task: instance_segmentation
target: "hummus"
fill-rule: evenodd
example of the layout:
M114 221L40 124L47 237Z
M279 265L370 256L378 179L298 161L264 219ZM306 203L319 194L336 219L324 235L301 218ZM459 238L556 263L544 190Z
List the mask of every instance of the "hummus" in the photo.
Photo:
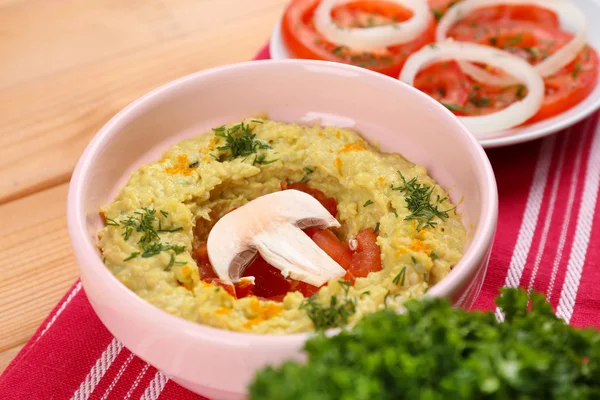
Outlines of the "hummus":
M262 300L252 296L236 299L219 286L201 281L196 263L191 252L200 241L205 241L212 226L225 213L260 196L280 190L280 181L308 181L309 185L334 198L338 204L337 218L343 227L336 230L337 237L347 242L363 229L371 227L378 229L377 242L381 250L382 270L357 279L352 287L333 279L311 299L312 305L327 307L335 296L338 304L351 301L354 307L346 322L352 324L366 314L387 307L398 308L406 299L422 296L428 288L443 278L461 258L465 240L465 230L446 194L427 173L424 167L412 164L397 154L383 154L351 130L332 127L308 127L265 120L243 120L248 137L236 141L226 137L229 125L171 146L160 161L143 165L133 174L112 203L101 210L108 224L99 233L99 245L105 264L120 281L146 301L174 315L206 325L236 331L277 334L313 331L314 325L307 312L306 301L300 292L288 293L282 302ZM404 186L402 176L407 183L414 178L422 188L429 188L431 201L439 210L448 211L443 218L435 217L428 223L412 218L406 191L398 190Z

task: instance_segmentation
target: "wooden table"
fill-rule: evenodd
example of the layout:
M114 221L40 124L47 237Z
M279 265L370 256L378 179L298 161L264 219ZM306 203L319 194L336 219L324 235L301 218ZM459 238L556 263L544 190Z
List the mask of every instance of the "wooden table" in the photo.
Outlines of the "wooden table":
M285 0L0 0L0 373L5 368L78 276L77 268L67 235L66 218L66 197L69 179L78 158L93 135L118 111L140 95L172 79L213 66L250 59L266 41L275 22L285 6Z

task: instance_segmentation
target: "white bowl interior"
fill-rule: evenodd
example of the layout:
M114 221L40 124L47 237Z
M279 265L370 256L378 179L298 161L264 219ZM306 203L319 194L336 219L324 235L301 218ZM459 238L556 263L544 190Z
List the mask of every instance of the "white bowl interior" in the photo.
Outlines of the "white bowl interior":
M450 194L453 201L460 202L459 210L472 237L462 264L477 263L491 246L497 209L496 188L490 165L482 149L451 113L422 93L393 79L360 68L313 61L286 60L245 63L214 69L180 79L154 91L129 106L110 121L87 148L74 174L69 195L69 221L71 238L81 266L83 282L96 311L107 326L129 348L184 384L195 381L201 368L203 376L216 392L224 397L243 392L254 367L294 354L307 335L292 335L282 340L256 335L244 335L218 330L175 318L147 304L120 285L104 266L99 257L92 257L97 241L97 231L103 225L98 213L100 207L108 203L130 174L140 163L159 159L161 152L179 140L209 131L213 127L265 112L274 120L289 122L306 122L318 120L322 123L354 128L372 143L379 144L384 151L401 153L410 161L426 166L429 172ZM456 296L451 282L442 282L435 288L441 295ZM460 272L458 266L453 272L459 280L473 272ZM202 368L198 363L215 358L220 360ZM238 347L234 355L225 355L233 342ZM265 348L258 360L250 360L259 348ZM176 347L172 336L177 336L181 348ZM237 374L234 380L225 371Z

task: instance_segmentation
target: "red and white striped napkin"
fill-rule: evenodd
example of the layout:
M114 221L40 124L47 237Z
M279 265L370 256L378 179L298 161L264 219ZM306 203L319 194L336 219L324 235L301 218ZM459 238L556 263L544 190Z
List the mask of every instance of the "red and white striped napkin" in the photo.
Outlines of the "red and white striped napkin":
M521 286L544 292L560 317L572 325L600 327L600 213L597 201L600 176L600 132L595 115L557 135L522 145L488 151L497 177L500 198L499 227L485 283L475 306L479 309L492 310L500 286ZM174 383L154 368L135 356L110 335L93 312L80 283L76 283L50 315L0 378L0 398L13 400L62 399L125 399L202 399ZM258 54L257 59L269 58L266 47Z

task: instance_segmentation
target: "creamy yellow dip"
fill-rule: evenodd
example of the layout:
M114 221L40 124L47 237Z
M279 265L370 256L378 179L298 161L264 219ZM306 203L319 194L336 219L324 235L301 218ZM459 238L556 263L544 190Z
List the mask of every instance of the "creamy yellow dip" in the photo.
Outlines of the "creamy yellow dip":
M407 181L416 177L419 183L433 187L432 199L442 211L452 209L446 193L428 176L424 167L412 164L397 154L383 154L351 130L332 127L308 127L265 120L244 120L261 145L255 153L230 160L226 139L211 132L181 142L171 147L160 161L143 165L133 174L112 203L101 210L108 224L99 233L99 245L106 265L119 280L143 299L174 315L203 324L236 331L276 334L312 331L314 326L306 311L299 307L304 299L300 292L289 293L282 303L260 300L255 297L235 299L219 287L200 281L197 265L191 255L196 241L204 241L215 222L228 211L262 195L280 190L280 182L307 180L309 185L336 199L338 206L338 219L343 226L336 233L341 240L348 241L362 229L378 226L383 269L356 280L350 289L333 279L317 293L315 301L326 306L334 295L340 301L350 299L356 303L356 311L347 321L352 324L366 314L387 307L399 307L406 299L423 295L429 287L442 279L461 258L465 240L465 231L459 217L451 210L445 220L435 219L436 226L417 230L417 221L404 219L410 214L403 193L392 188L401 184L399 170ZM127 229L127 220L139 221L151 210L159 239L151 239L160 246L144 254L144 230Z

